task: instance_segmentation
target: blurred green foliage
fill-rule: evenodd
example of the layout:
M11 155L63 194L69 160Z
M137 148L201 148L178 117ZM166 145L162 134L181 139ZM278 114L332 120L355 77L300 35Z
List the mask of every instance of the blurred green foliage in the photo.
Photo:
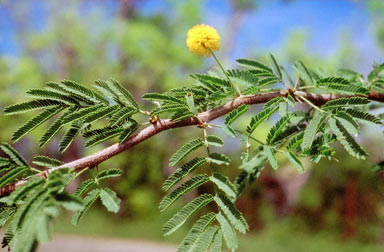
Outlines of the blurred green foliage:
M0 94L0 110L10 104L23 101L26 90L43 86L45 82L66 79L72 79L80 83L89 84L98 79L106 79L112 77L120 81L134 93L137 99L143 92L162 91L175 87L186 81L190 72L197 71L201 65L202 60L185 49L184 35L191 25L198 23L201 17L201 1L169 1L171 12L178 14L173 16L158 14L147 17L139 13L136 8L140 1L131 1L132 5L125 5L122 0L115 15L109 18L102 5L95 4L85 10L86 1L74 0L64 2L48 1L43 4L48 11L38 29L27 18L35 7L27 0L15 2L3 2L3 7L8 8L16 25L16 39L19 43L20 56L0 55L0 86L3 90ZM126 199L125 215L138 216L156 211L160 195L159 189L164 176L162 169L155 164L162 163L171 151L164 147L159 142L155 141L150 143L144 143L131 151L105 163L105 165L122 168L126 172L115 186L120 196ZM37 148L38 138L43 132L39 128L30 136L19 141L16 146L28 158L41 152L63 160L72 160L85 154L83 145L80 141L64 155L60 155L56 150L54 142L42 151ZM22 120L27 120L21 115L6 118L2 113L0 117L1 122L0 127L0 141L9 141L10 134ZM154 153L149 159L144 150ZM93 152L103 147L97 146L88 152ZM143 200L136 201L137 197ZM136 205L132 202L140 202Z

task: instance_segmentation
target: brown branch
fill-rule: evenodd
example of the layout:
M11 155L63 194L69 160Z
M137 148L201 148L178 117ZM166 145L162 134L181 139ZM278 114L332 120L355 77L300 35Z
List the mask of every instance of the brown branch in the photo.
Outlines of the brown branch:
M151 125L146 127L130 137L123 143L114 144L96 153L62 165L54 168L48 169L37 174L38 177L47 177L48 174L55 170L63 168L73 168L77 171L80 171L88 167L93 167L110 158L124 151L165 130L198 124L202 122L208 122L227 114L241 105L246 104L261 104L279 96L286 97L289 93L285 91L281 91L279 92L274 92L242 96L238 97L223 105L201 113L196 116L199 118L190 118L179 121L172 121L169 119L162 119ZM288 92L292 95L299 95L304 97L316 105L322 105L328 101L344 97L351 97L351 96L335 94L317 94L300 91L293 92ZM0 193L0 197L8 194L26 183L26 180L22 180L1 188ZM368 99L381 102L384 102L384 94L382 94L371 91L367 97Z

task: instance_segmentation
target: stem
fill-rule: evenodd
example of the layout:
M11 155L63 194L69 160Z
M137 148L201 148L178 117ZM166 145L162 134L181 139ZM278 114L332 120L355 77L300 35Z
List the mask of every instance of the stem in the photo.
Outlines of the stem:
M311 86L298 87L297 90L302 90L314 88L320 88L313 85L309 85Z
M207 132L205 128L203 130L203 139L205 143L208 156L210 156L210 150L207 140ZM213 174L213 166L211 162L209 162L209 165L211 174Z
M212 55L218 64L224 74L234 90L236 91L237 95L237 96L241 96L241 93L238 87L235 85L233 83L230 79L227 73L218 59L212 50L209 47L209 50Z
M248 137L248 138L253 140L253 141L257 142L262 145L265 145L265 143L264 143L260 140L256 139L258 138L252 137L252 136L245 133L239 130L235 129L233 130L242 135L244 135Z
M34 176L44 178L57 169L68 168L74 168L76 172L83 170L89 167L93 167L142 142L164 131L193 125L197 125L202 121L209 122L227 114L241 105L248 104L248 105L265 103L274 98L287 96L285 92L272 92L268 93L256 94L238 97L222 105L200 113L196 116L201 119L200 121L194 118L189 118L179 121L174 121L167 119L160 119L156 122L140 130L131 136L123 143L117 143L105 148L98 152L64 164L60 166L48 169L37 174ZM295 95L300 95L303 100L304 95L313 104L322 105L329 101L345 97L361 97L361 95L322 94L318 94L307 92L297 91ZM25 185L28 180L20 180L16 182L0 188L0 197L7 195L19 187ZM372 91L365 97L373 101L384 102L384 94Z
M89 169L87 168L86 168L82 170L77 173L74 177L74 179L81 175L82 174Z
M139 113L149 116L151 116L151 113L149 111L141 110L140 108Z
M203 130L203 138L205 143L208 156L210 156L210 150L209 145L207 141L207 132L205 127ZM212 163L213 162L209 161L210 175L212 176L214 172L214 168ZM216 195L218 192L218 190L216 184L213 183L213 188Z
M294 94L297 96L301 99L303 100L309 105L315 109L322 113L325 113L325 111L320 108L319 107L315 105L303 96L299 94Z

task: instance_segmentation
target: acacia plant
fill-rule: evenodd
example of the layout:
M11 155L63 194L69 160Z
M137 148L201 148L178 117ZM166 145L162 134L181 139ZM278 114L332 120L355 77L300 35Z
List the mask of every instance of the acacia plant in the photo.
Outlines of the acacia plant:
M0 158L0 210L0 227L6 227L2 245L16 252L34 251L39 243L48 241L50 222L58 215L61 208L75 211L72 222L75 226L98 198L109 211L118 212L120 203L114 191L101 185L100 181L119 176L122 172L117 169L98 169L93 177L82 182L74 193L66 192L66 186L83 172L98 166L102 162L166 130L194 125L201 137L188 141L171 156L169 165L176 169L165 181L162 188L167 193L159 205L160 211L165 211L188 192L204 184L211 188L210 192L199 195L184 206L163 225L164 235L171 235L193 215L199 215L180 245L178 251L222 251L224 245L232 251L238 248L237 232L244 233L248 230L248 223L236 206L236 202L245 188L255 182L265 166L269 165L276 170L279 166L275 154L283 154L300 173L305 171L301 159L308 158L316 163L322 158L335 159L334 143L339 142L354 158L365 159L369 154L353 139L360 133L360 123L382 125L380 118L368 112L370 108L380 106L380 102L384 102L384 64L375 64L367 77L354 71L344 69L331 76L308 68L300 61L294 64L295 76L286 71L270 53L268 65L250 58L236 60L244 68L225 70L213 52L219 49L220 38L215 29L205 25L199 25L192 28L187 34L187 44L190 50L202 56L213 56L219 65L221 71L192 75L197 84L175 88L163 93L147 93L142 96L143 100L155 101L152 111L145 111L127 90L116 80L97 80L91 88L69 80L47 83L44 89L31 89L27 93L31 100L6 107L4 113L11 115L38 110L42 110L15 131L10 140L16 141L44 123L49 125L40 139L40 147L44 146L63 131L58 147L64 153L78 135L85 139L85 148L113 139L118 142L94 154L67 163L45 156L35 156L31 165L8 143L2 143L1 148L7 157ZM224 141L212 133L213 128L224 132L244 143L237 178L226 177L226 168L231 162L229 157L219 151ZM273 117L274 123L265 139L258 139L253 136L259 125ZM253 115L244 131L234 126L234 122L246 113ZM249 112L250 105L264 103L263 110ZM205 148L206 156L193 155L198 148ZM226 118L216 124L210 122L221 117ZM144 121L139 121L143 116L148 118Z

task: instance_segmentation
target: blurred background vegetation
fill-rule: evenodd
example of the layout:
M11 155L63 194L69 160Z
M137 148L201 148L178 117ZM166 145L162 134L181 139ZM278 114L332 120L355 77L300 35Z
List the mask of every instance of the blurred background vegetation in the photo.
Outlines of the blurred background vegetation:
M210 70L214 64L210 59L205 60L192 55L185 46L185 33L193 24L206 23L216 26L222 37L222 46L219 55L227 67L234 67L235 57L262 57L271 50L286 67L300 58L309 66L333 73L338 68L353 68L366 74L374 60L383 61L384 43L384 0L353 1L277 0L272 1L260 0L182 0L71 0L63 1L43 0L0 0L0 108L25 99L24 93L29 89L43 86L45 82L69 79L90 85L96 79L115 78L129 88L138 100L144 92L160 92L192 81L188 74ZM314 251L384 251L384 175L373 173L370 167L383 159L383 141L376 136L381 133L378 128L366 128L360 140L372 155L368 161L358 161L340 151L338 155L339 162L323 161L314 166L307 162L308 171L302 176L287 164L276 173L267 167L258 181L239 199L238 206L245 214L250 224L251 232L242 238L241 251ZM124 171L122 178L110 181L122 200L122 206L118 215L112 215L101 208L95 207L78 227L71 227L69 215L64 214L55 227L57 232L87 235L140 238L176 242L183 236L183 231L172 237L163 238L160 227L168 216L159 213L156 207L162 196L161 185L165 177L172 172L167 163L169 157L184 141L196 133L192 128L165 132L102 164L101 167L120 168ZM64 161L73 160L103 148L106 144L85 150L82 140L78 138L65 154L60 154L54 141L44 149L39 149L37 140L42 132L38 130L13 145L28 159L37 154L49 155ZM8 116L0 115L0 141L9 141L12 131L31 115ZM236 174L240 147L227 138L226 150L235 162L228 168L228 174ZM261 138L267 134L266 126L254 134ZM238 122L238 127L243 127L248 121ZM282 156L280 162L286 162Z

